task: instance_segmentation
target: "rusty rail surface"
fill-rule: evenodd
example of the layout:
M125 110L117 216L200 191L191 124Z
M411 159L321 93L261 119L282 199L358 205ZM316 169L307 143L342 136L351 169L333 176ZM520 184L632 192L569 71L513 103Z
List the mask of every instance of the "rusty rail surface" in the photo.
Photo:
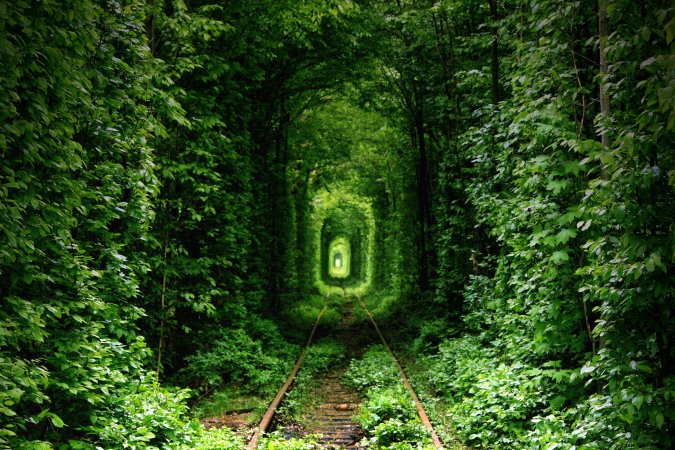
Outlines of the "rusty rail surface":
M327 307L328 299L331 294L330 289L324 301L323 307L318 316L306 344L295 365L289 375L286 381L273 399L251 439L247 445L247 450L256 450L259 439L268 428L275 413L282 399L292 384L299 370L303 360L312 342L314 335L322 317Z
M356 295L361 305L369 317L373 325L383 344L396 363L400 371L402 379L414 402L419 416L424 425L430 431L435 448L443 449L443 446L430 421L422 404L408 379L400 362L389 346L372 315L364 303L358 295Z

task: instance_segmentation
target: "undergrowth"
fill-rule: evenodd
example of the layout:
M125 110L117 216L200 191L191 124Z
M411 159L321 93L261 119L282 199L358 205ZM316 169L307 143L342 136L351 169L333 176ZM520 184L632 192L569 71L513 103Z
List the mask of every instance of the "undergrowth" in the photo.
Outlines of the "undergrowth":
M606 396L606 387L592 384L587 374L593 367L575 367L575 360L556 359L525 350L530 343L525 335L514 325L516 313L507 318L486 306L478 307L472 306L464 318L464 333L458 337L445 336L439 345L428 345L429 339L422 334L409 349L414 369L413 379L417 391L423 399L435 422L444 422L444 434L451 438L456 434L462 442L476 449L511 450L565 449L569 450L624 449L656 450L661 448L645 430L658 428L658 416L643 423L634 422L633 416L643 413L648 403L657 404L658 399L644 386L634 387L634 377L641 369L637 363L627 363L629 375L624 377L621 384L621 396ZM475 289L479 278L467 291L467 301L489 303L486 293ZM503 327L498 329L488 327L498 319ZM623 409L621 403L630 403Z
M203 345L196 352L185 359L187 364L179 373L178 380L183 384L199 391L205 392L224 385L239 387L245 393L255 393L263 396L274 393L276 389L284 380L299 352L299 347L286 341L282 336L276 324L271 321L253 317L234 328L222 327L209 328L203 332L199 340Z
M362 441L361 445L371 448L402 449L434 449L429 433L419 419L412 399L402 383L397 366L385 348L379 344L368 348L361 360L352 360L345 377L345 384L358 389L366 399L357 418L363 428L368 432L369 436Z
M303 343L306 339L323 307L325 299L325 295L313 294L306 297L300 302L295 302L284 307L280 313L285 326L283 330L284 336L289 340L294 342ZM319 328L330 328L335 326L340 321L341 315L341 303L340 298L336 295L332 295L328 300L326 309L320 321Z
M318 437L313 435L307 436L300 438L294 438L288 439L281 433L277 431L266 435L263 437L258 445L257 450L316 450L319 445L317 441Z
M150 381L145 381L130 392L119 397L114 401L110 411L87 430L88 434L97 435L100 446L95 447L89 443L70 441L68 448L76 449L117 448L153 450L159 449L174 450L240 450L243 446L243 441L227 428L206 430L197 421L190 418L186 401L191 393L185 389L179 390L164 388Z
M250 422L255 422L259 420L265 412L269 398L255 393L248 393L244 392L239 388L232 386L224 386L219 388L209 395L196 403L192 409L192 414L196 417L201 419L205 418L218 417L228 414L251 412Z

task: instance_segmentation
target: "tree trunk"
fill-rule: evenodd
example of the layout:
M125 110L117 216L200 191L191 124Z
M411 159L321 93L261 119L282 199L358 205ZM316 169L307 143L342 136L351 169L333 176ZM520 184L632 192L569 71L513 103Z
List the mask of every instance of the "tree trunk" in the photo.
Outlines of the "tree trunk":
M492 86L492 103L496 105L500 100L499 76L498 31L497 20L498 22L497 4L496 0L490 0L489 2L491 18L493 22L492 33L491 64Z
M165 235L163 250L163 266L164 270L162 280L162 287L160 301L160 325L158 349L156 375L157 380L159 383L161 368L162 356L162 352L164 344L164 330L166 318L166 301L167 279L167 269L168 247L168 230Z
M598 20L599 40L599 52L600 82L600 111L602 119L601 122L601 141L604 146L609 146L609 141L607 131L604 125L607 121L610 110L610 99L606 87L606 78L608 74L608 67L606 59L606 51L608 31L607 26L607 0L599 0Z
M279 310L283 279L283 262L286 251L286 242L289 230L287 226L289 210L288 206L286 176L286 168L288 157L288 146L286 129L290 119L290 115L286 109L285 103L281 102L278 129L276 134L274 159L271 174L269 222L271 233L270 237L271 241L268 269L270 282L269 291L273 311Z
M428 161L425 136L424 117L420 104L417 104L419 108L415 116L415 128L417 140L418 154L417 186L418 208L419 234L419 261L420 265L419 270L420 275L419 282L419 286L422 291L427 290L429 286L429 256L427 246L427 234L431 220L430 211L429 186Z

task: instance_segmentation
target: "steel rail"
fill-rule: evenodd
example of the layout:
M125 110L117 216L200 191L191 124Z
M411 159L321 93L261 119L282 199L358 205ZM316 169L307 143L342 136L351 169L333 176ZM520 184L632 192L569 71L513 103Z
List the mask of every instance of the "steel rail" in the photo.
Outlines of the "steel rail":
M396 363L400 371L402 379L414 402L419 416L426 428L430 431L435 448L443 449L443 446L430 421L423 406L411 384L400 362L389 346L372 315L359 295L355 294L364 310L368 316L383 344Z
M322 317L327 307L329 297L331 294L330 288L322 308L313 327L306 344L295 365L291 371L286 381L270 404L247 446L246 450L256 450L260 437L265 433L271 422L276 410L284 396L292 384L300 368L302 362L312 342L314 335Z

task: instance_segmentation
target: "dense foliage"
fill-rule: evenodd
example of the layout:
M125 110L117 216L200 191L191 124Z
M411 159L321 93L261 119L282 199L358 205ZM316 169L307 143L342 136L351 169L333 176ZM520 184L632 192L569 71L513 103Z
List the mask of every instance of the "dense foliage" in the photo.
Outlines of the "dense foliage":
M3 290L0 306L1 389L0 444L16 448L31 442L36 446L66 435L76 439L91 431L104 410L134 388L129 382L143 379L147 350L133 323L144 313L136 305L141 279L148 270L142 243L152 219L151 198L157 190L149 141L158 127L143 96L152 91L150 76L151 65L143 37L141 5L131 4L110 11L107 2L43 2L38 9L25 2L2 3L2 56L2 180L0 209L2 233L0 279Z
M319 88L328 88L339 78L323 76L342 64L333 47L325 44L323 34L340 30L353 5L348 2L276 2L272 8L260 3L101 1L0 2L2 71L0 224L2 228L0 282L3 287L0 309L0 445L16 448L64 443L72 447L98 445L139 448L196 442L185 414L184 395L168 394L154 384L165 373L187 385L204 388L219 382L252 382L273 386L284 373L295 349L280 337L276 324L260 319L287 289L280 260L291 249L286 243L288 209L286 129L291 119ZM241 365L241 351L249 363Z
M674 418L673 277L675 257L673 191L675 186L673 6L662 0L543 1L539 0L305 0L301 1L177 0L0 1L0 448L241 448L242 442L227 430L206 431L190 418L187 401L225 384L249 392L272 392L284 377L327 286L320 267L327 240L341 234L350 238L356 271L350 285L375 292L375 312L416 337L417 383L437 407L437 424L450 419L461 440L475 448L669 448ZM367 393L362 423L372 432L372 446L425 439L375 348L349 370L352 383ZM265 448L312 446L271 436ZM330 348L315 370L341 352Z
M430 198L417 197L422 211L431 203L430 231L417 248L426 254L438 304L446 310L455 337L442 344L426 378L447 401L460 435L471 446L492 448L669 448L673 410L672 336L673 236L673 11L663 2L443 2L432 3L402 2L384 7L385 25L395 37L392 87L407 108L407 121L420 163L429 166ZM423 326L418 348L428 348L429 337Z

